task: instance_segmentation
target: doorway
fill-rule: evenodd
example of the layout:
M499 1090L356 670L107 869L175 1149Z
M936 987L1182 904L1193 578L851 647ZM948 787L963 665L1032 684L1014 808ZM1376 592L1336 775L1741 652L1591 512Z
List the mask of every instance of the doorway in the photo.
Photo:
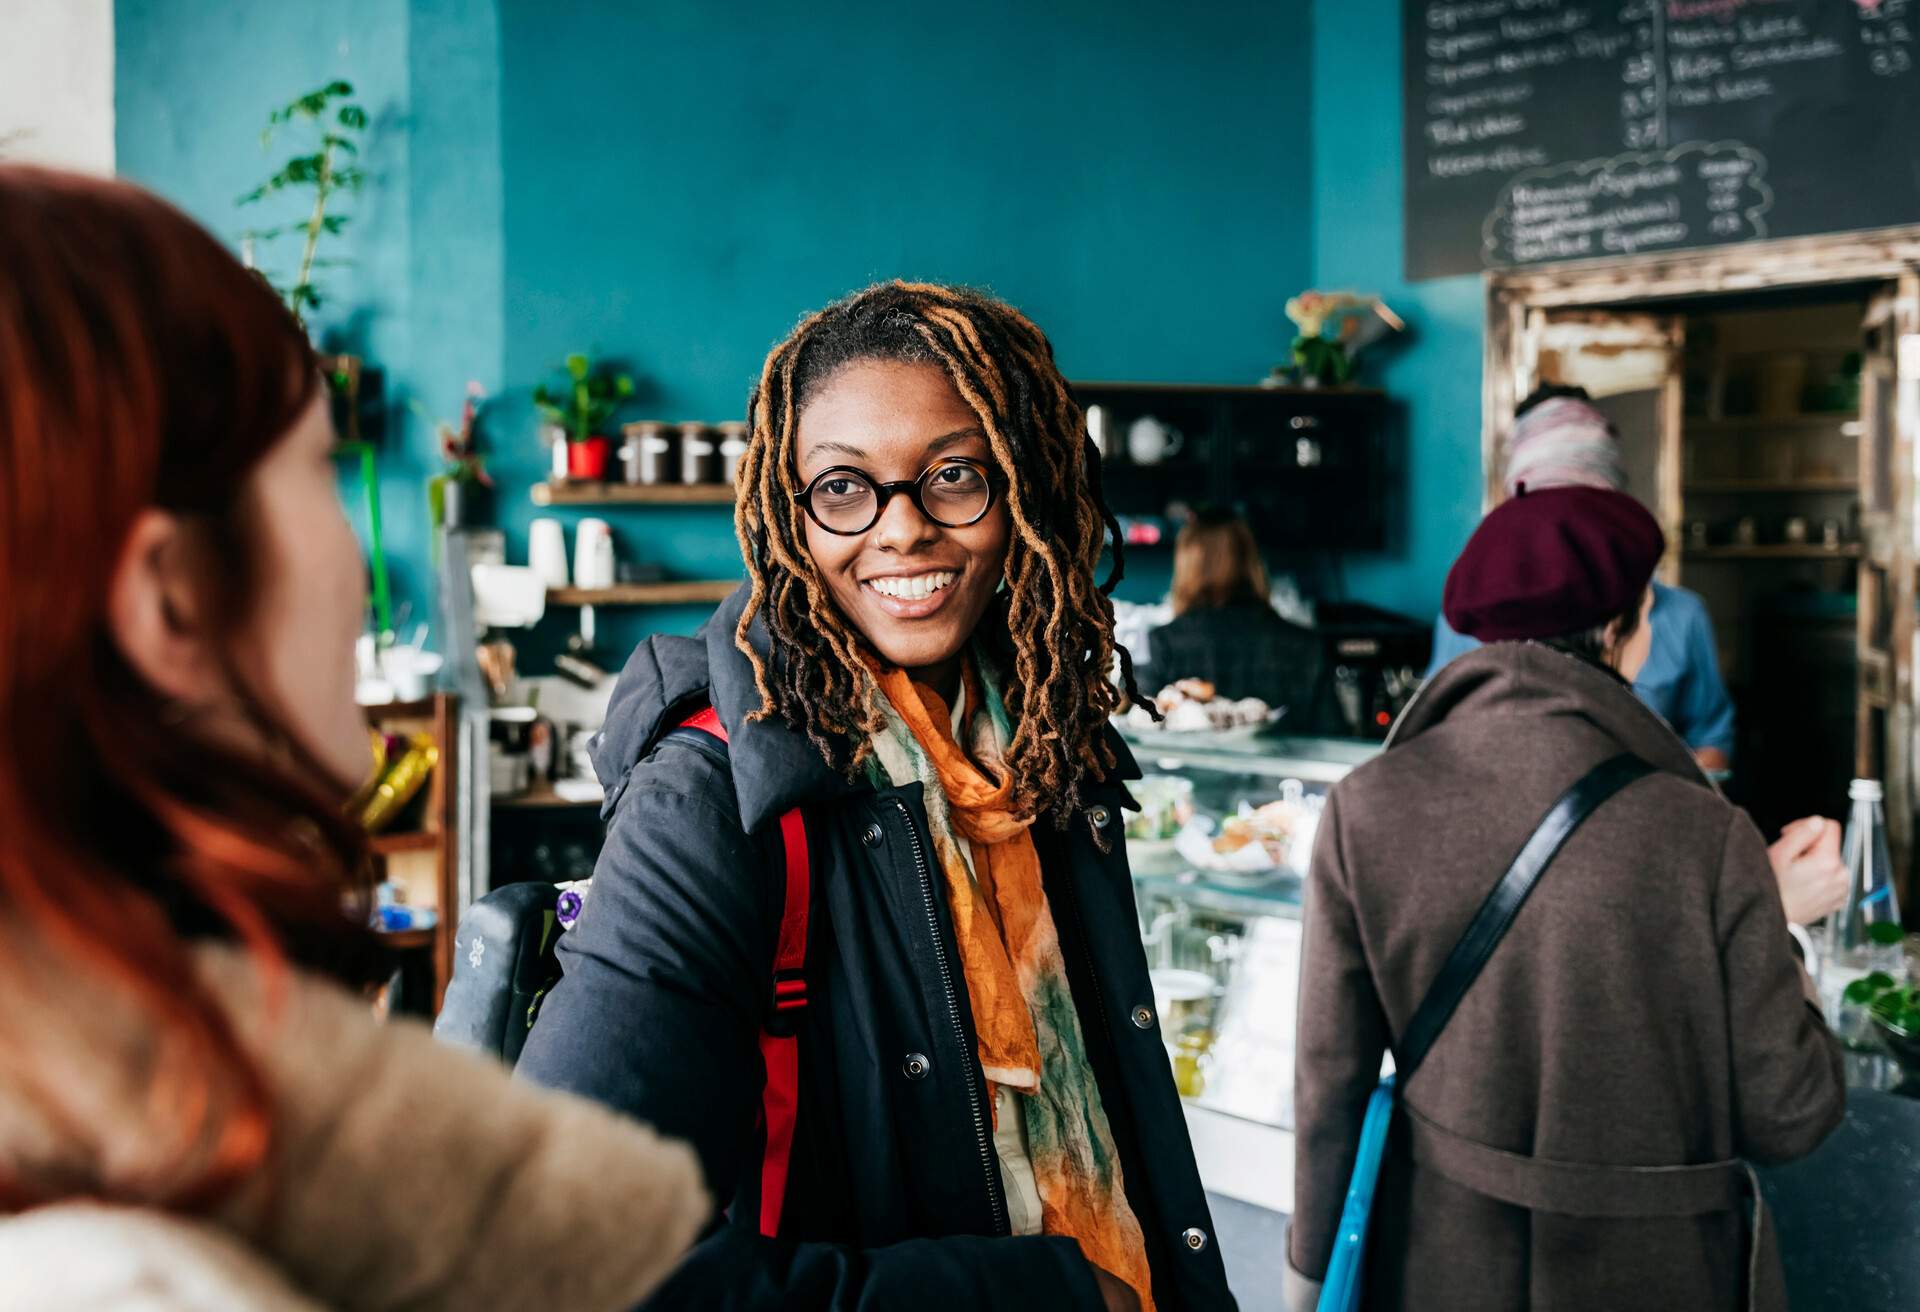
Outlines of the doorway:
M1621 434L1630 490L1654 512L1669 540L1659 578L1700 595L1712 619L1712 642L1735 712L1734 750L1723 783L1769 835L1800 814L1846 815L1848 780L1857 775L1885 780L1889 835L1910 921L1915 915L1915 659L1916 545L1914 435L1920 428L1920 230L1865 238L1772 244L1679 257L1490 277L1483 453L1489 506L1501 495L1501 447L1516 401L1544 382L1584 386Z

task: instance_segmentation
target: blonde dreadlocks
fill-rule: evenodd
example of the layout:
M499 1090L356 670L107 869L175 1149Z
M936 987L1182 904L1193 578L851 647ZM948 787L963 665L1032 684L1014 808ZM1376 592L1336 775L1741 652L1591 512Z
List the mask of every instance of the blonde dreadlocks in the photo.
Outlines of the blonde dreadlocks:
M867 288L805 319L770 353L749 402L750 444L739 469L736 526L751 581L751 596L736 631L736 643L752 662L763 705L753 718L776 717L806 734L833 766L853 774L868 759L871 736L884 726L880 694L864 657L866 642L837 609L806 547L795 444L799 415L818 388L843 365L872 358L941 367L986 433L994 461L1005 476L1011 527L1004 589L980 628L1008 669L1004 699L1015 731L1008 759L1019 814L1053 810L1062 824L1078 804L1082 781L1103 778L1116 762L1103 734L1108 716L1122 704L1122 691L1108 677L1118 650L1125 696L1139 702L1129 655L1114 642L1111 592L1122 573L1121 535L1100 493L1100 460L1044 335L1016 309L969 289L897 282ZM764 657L747 639L755 617L763 618L772 650ZM1104 585L1095 576L1110 532L1115 562Z

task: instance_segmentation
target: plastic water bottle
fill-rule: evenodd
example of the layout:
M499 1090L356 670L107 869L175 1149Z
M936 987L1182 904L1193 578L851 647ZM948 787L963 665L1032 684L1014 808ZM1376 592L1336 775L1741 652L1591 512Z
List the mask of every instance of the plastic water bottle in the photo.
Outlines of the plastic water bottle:
M1885 829L1882 784L1876 779L1855 779L1850 786L1851 811L1842 851L1850 875L1846 904L1828 919L1820 982L1824 1007L1831 1027L1844 1042L1869 1040L1865 1010L1845 1003L1842 996L1849 983L1878 970L1900 981L1906 974L1900 919Z

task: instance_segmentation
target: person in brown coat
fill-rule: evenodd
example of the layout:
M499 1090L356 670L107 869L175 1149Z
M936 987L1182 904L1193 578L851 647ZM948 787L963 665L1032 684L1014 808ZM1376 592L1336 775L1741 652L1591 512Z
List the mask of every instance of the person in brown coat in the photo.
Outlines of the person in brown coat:
M1629 751L1657 769L1602 804L1559 852L1405 1089L1375 1196L1364 1271L1368 1308L1732 1309L1785 1307L1783 1278L1744 1163L1785 1161L1811 1152L1844 1116L1840 1058L1794 953L1764 843L1751 821L1710 786L1683 742L1633 695L1629 682L1644 657L1646 590L1663 545L1658 525L1631 499L1609 490L1561 489L1514 499L1487 517L1447 582L1447 619L1488 644L1448 665L1407 707L1382 754L1334 788L1323 818L1307 886L1296 1080L1296 1205L1289 1241L1290 1304L1310 1308L1330 1257L1366 1104L1382 1064L1481 902L1558 796L1599 762Z

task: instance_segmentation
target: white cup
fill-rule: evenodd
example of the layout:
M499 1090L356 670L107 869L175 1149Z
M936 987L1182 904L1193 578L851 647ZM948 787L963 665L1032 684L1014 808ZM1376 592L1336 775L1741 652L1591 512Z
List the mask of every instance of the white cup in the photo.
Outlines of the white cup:
M532 521L529 531L528 564L536 575L547 588L563 588L568 586L569 578L564 530L560 521L552 518L540 518Z
M579 522L576 533L573 576L577 587L587 589L610 588L615 580L615 557L610 525L603 519L587 518Z
M1129 426L1127 441L1128 454L1133 462L1140 465L1155 465L1179 452L1185 441L1179 430L1151 415L1138 418Z

